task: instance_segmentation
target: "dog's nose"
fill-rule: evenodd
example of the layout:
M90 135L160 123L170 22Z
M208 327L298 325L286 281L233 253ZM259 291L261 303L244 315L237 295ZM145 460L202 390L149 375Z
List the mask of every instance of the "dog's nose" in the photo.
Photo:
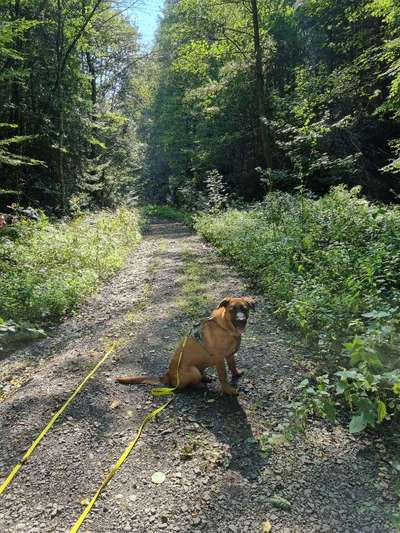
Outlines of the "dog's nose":
M236 315L236 319L240 321L246 320L246 315L242 312L238 312Z

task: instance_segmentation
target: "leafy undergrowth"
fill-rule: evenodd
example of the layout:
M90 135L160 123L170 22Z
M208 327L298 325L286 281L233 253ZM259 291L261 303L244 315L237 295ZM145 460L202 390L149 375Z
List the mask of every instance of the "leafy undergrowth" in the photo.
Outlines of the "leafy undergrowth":
M107 278L121 267L132 249L140 242L139 222L137 213L130 210L120 209L115 212L105 211L80 217L67 222L51 223L46 216L41 215L38 221L23 220L3 230L0 234L0 347L10 343L43 335L43 331L37 326L61 316L74 308L78 302L94 291L99 282Z
M193 226L193 219L192 215L188 212L177 208L173 206L167 205L148 204L141 208L141 213L142 217L146 218L151 217L156 217L179 221L189 226Z
M338 405L345 403L351 411L350 431L357 432L397 417L400 411L400 208L374 205L359 197L359 191L337 187L324 197L316 200L301 195L271 194L261 203L246 210L229 209L224 212L198 215L195 225L196 229L225 255L234 259L236 265L255 279L276 308L276 313L285 317L289 324L299 329L321 354L321 375L315 380L304 380L301 385L301 398L294 406L298 418L303 421L312 412L335 419Z

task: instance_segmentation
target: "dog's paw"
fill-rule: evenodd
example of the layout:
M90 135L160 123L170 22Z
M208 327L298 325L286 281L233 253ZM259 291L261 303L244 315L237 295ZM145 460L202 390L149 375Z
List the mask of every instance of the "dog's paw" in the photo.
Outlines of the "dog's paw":
M223 392L231 396L237 396L239 393L238 389L227 384L222 387Z
M238 379L246 373L246 369L236 369L238 370L234 373L232 373L232 377L234 380Z

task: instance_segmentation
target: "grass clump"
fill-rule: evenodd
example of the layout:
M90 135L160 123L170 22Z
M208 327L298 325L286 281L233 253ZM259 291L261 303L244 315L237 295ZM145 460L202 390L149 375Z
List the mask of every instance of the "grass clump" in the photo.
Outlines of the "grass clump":
M22 220L0 234L0 328L5 336L21 328L20 324L39 324L58 318L74 308L78 302L94 291L99 282L103 281L121 267L132 250L141 241L137 212L119 208L116 212L102 212L79 217L66 222L51 223L45 215L41 215L38 221Z
M327 373L318 380L316 388L303 381L301 389L311 400L313 408L334 419L338 400L344 400L353 412L350 430L356 432L394 417L400 408L400 208L377 206L359 197L359 189L348 190L343 187L337 187L324 197L317 200L305 196L274 193L267 196L265 201L246 210L229 209L218 214L203 214L198 217L195 226L200 233L255 279L275 306L277 313L285 317L289 324L301 330L308 340L317 346L323 358L323 370Z
M184 272L182 290L182 295L179 301L179 305L184 312L188 316L193 320L198 319L206 314L210 304L210 297L206 290L206 283L209 278L207 269L201 264L191 252L187 251L184 255Z

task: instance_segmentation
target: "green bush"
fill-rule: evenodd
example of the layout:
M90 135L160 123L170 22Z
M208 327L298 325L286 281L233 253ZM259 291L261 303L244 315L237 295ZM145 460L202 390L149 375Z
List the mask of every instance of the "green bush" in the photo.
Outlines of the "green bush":
M13 231L0 233L0 324L4 332L10 333L15 329L14 322L36 324L59 317L69 311L81 300L95 290L98 283L105 279L121 267L132 249L139 243L140 237L137 213L124 209L113 212L101 212L77 218L67 222L51 223L43 214L38 222L24 220L11 227Z
M342 397L353 412L352 430L374 425L388 419L399 411L400 387L400 208L374 205L359 197L359 190L336 187L326 196L317 200L301 195L269 194L263 202L245 211L231 209L219 214L203 214L197 217L195 224L196 229L256 280L276 308L276 312L285 317L289 324L301 330L308 340L316 345L323 356L325 370L330 374L329 383L319 386L323 400L319 403L332 413L332 406ZM355 374L342 374L352 368L357 370Z

